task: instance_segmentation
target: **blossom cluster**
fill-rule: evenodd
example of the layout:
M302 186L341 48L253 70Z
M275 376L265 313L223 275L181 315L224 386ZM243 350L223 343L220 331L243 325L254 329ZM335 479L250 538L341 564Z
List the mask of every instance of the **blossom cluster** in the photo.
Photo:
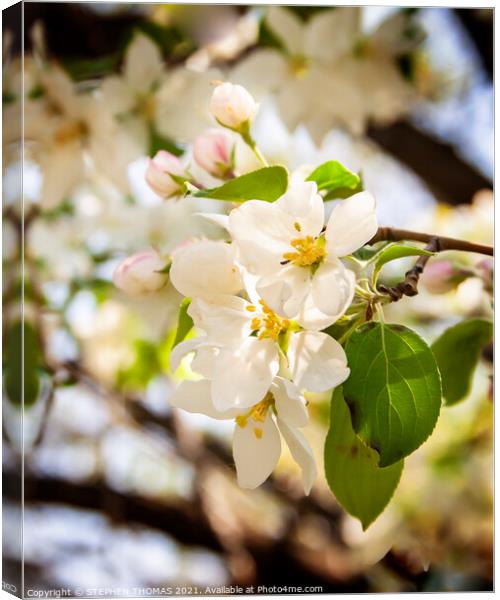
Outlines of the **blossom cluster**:
M302 471L305 492L309 493L316 476L316 466L312 451L301 429L309 423L304 391L324 392L343 383L350 376L346 355L340 343L323 331L343 316L353 301L356 286L355 275L341 260L371 240L377 229L374 197L366 191L356 193L335 206L326 222L324 201L314 181L294 181L276 202L249 200L232 209L228 215L214 214L202 215L226 229L230 241L201 240L185 244L174 252L169 269L170 281L181 294L190 300L188 312L198 336L181 341L171 352L171 368L175 372L186 355L194 355L190 369L201 378L182 382L170 398L171 404L188 411L235 421L233 450L239 485L254 489L268 478L280 457L282 436ZM215 87L209 108L219 124L249 140L250 122L258 108L252 97L243 87L226 82ZM114 282L128 293L151 291L165 285L166 270L158 257L143 253L125 260L117 269ZM166 197L181 191L180 162L163 150L150 163L145 177L153 189ZM195 142L195 158L209 170L214 166L228 172L230 154L224 131L211 130Z

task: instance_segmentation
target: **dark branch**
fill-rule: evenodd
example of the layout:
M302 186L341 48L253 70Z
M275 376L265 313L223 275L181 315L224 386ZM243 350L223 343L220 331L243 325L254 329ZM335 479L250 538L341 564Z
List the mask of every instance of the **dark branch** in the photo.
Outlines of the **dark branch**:
M389 227L380 227L375 235L368 243L373 244L380 241L405 241L410 240L429 244L434 240L438 240L438 252L449 250L464 251L482 254L489 256L493 256L493 247L457 239L436 235Z
M412 269L406 272L404 280L392 288L381 284L378 289L382 292L387 294L391 297L392 301L398 301L404 296L414 296L418 294L418 285L419 279L431 255L424 255L419 257ZM438 237L433 237L424 249L430 252L440 252L440 241Z

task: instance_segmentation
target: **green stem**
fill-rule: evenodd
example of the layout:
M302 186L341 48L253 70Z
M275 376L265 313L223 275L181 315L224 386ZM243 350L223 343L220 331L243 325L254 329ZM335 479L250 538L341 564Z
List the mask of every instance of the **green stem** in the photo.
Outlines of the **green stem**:
M243 140L252 151L257 158L264 167L269 166L267 161L258 148L255 141L250 135L249 131L244 131L240 133Z

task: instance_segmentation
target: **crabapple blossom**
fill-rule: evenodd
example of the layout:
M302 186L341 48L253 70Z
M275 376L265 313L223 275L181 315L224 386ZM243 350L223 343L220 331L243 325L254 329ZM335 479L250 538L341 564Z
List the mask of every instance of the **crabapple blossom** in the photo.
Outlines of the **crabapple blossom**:
M188 310L197 330L206 334L177 345L171 353L171 368L175 371L183 357L194 352L193 370L204 376L210 375L213 404L221 412L232 407L247 408L256 404L266 392L281 368L285 369L299 388L314 391L324 391L342 383L349 375L345 353L339 343L325 333L300 331L297 325L275 313L256 293L248 277L240 276L235 260L235 247L221 242L204 241L193 245L174 255L170 274L173 285L182 293L193 298ZM244 287L249 300L234 294Z
M166 265L166 261L159 256L157 252L152 250L135 254L128 257L121 262L116 269L113 276L114 284L128 295L133 296L139 296L148 294L160 290L166 283L169 275L163 271Z
M252 119L257 110L258 106L253 98L247 90L242 86L226 82L217 86L213 92L210 104L210 112L220 124L231 129L238 130Z
M156 154L149 162L145 177L148 184L155 193L164 198L168 198L175 195L180 192L181 186L171 175L182 177L184 176L184 169L179 159L172 154L164 150L160 150Z
M268 306L278 314L288 318L294 318L304 327L312 329L322 329L335 322L345 311L352 301L355 285L354 273L344 267L340 259L352 253L371 239L377 230L377 222L374 197L367 192L360 192L341 202L335 206L325 228L324 223L324 204L314 182L300 182L291 185L286 193L273 203L256 200L247 202L232 210L226 225L239 251L238 260L251 273L257 277L256 290Z
M213 129L209 129L195 140L193 147L193 154L197 163L209 173L215 177L224 178L232 171L233 165L233 157L234 141L230 133L224 130Z
M254 405L243 408L232 408L222 411L215 408L212 402L211 391L211 383L208 379L197 381L185 381L175 390L170 399L171 405L193 413L201 413L216 419L235 421L233 440L233 454L237 472L238 484L243 488L254 489L263 483L275 468L281 453L281 435L287 444L294 459L301 468L305 493L309 493L316 478L316 466L312 450L300 429L306 426L309 419L304 399L296 385L277 375L273 380L261 397Z

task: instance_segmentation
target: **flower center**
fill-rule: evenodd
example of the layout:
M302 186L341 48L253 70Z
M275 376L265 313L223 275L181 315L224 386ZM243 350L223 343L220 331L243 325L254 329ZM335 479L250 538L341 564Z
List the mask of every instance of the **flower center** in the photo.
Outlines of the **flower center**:
M263 431L259 424L264 422L267 416L269 409L274 406L274 397L269 391L264 398L259 403L255 405L246 413L244 415L240 415L235 418L237 425L242 428L246 427L247 423L251 418L256 426L253 429L254 434L257 439L261 439Z
M313 236L307 236L303 238L298 238L291 241L291 246L296 250L293 252L288 252L282 255L284 259L294 264L294 265L307 267L319 264L327 254L324 245L324 239L320 237L315 239Z
M309 65L310 61L306 56L302 55L295 55L290 58L289 63L289 70L296 78L300 79L304 78L307 74L309 69Z
M289 327L290 321L279 316L271 310L263 300L259 300L259 303L262 307L260 315L253 318L251 324L252 331L258 332L258 339L271 339L275 341L277 340L279 335ZM254 312L258 309L253 305L249 305L246 309L250 312Z

